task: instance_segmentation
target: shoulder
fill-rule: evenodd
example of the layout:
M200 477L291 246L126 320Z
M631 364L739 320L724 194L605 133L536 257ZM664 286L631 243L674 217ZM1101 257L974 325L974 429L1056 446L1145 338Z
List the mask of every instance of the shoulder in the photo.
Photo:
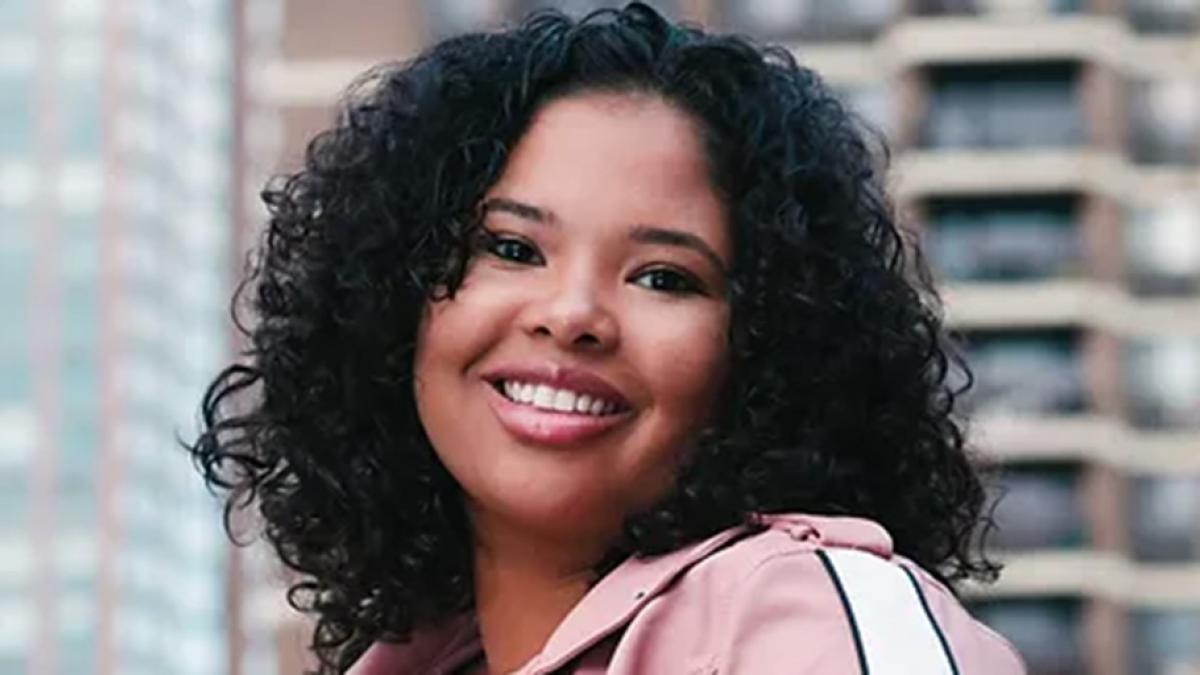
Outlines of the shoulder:
M714 664L721 673L924 673L1008 675L1025 672L1015 651L1000 637L974 620L946 587L912 563L892 553L890 537L880 525L863 519L811 517L797 514L766 517L765 531L741 539L710 556L690 570L680 590L710 596L726 609L713 627Z

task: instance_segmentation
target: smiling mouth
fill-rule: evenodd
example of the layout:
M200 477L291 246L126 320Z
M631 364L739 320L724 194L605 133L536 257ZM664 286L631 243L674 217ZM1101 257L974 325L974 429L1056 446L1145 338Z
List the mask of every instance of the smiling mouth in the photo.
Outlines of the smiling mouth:
M501 395L514 404L542 411L598 417L604 417L620 414L628 410L627 406L620 402L567 389L541 384L508 379L492 381L491 386Z

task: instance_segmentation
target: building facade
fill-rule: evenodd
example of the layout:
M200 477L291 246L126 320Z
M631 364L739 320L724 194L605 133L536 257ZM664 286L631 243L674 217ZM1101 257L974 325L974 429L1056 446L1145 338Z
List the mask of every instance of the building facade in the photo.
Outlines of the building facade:
M978 381L966 404L974 418L970 439L996 471L998 529L988 541L1007 567L999 585L968 589L973 610L1020 646L1034 673L1157 674L1200 672L1200 0L676 0L651 3L671 15L783 44L826 78L867 121L887 134L895 153L891 183L905 222L918 232L942 283L950 324L961 336ZM351 13L322 0L286 0L279 15L280 50L257 69L251 88L265 109L274 110L279 168L296 167L308 137L332 120L332 104L351 78L379 61L408 57L437 37L510 20L536 6L553 5L575 14L615 2L467 0L362 0ZM259 644L302 645L305 627L278 610L277 590L256 584L252 626Z
M229 211L233 68L229 1L169 3L150 0L7 0L0 4L0 298L4 315L0 338L0 672L31 675L228 673L225 594L226 557L217 506L203 488L177 440L195 434L194 416L203 387L229 352L227 306L233 218Z

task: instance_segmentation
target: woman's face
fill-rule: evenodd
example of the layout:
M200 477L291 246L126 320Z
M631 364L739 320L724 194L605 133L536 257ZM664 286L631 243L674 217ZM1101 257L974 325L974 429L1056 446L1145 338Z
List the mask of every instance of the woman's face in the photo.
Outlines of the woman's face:
M714 190L693 120L669 104L651 96L589 93L557 100L543 108L512 152L507 166L480 206L488 240L472 262L456 297L429 305L418 338L415 393L421 420L442 462L462 486L473 521L482 519L551 538L606 537L615 535L625 514L646 506L669 489L678 460L708 418L726 372L728 310L726 287L732 245L722 202Z

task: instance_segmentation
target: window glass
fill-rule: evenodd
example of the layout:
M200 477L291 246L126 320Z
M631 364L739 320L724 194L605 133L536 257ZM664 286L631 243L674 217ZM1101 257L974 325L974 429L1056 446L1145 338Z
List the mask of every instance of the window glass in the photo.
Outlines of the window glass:
M1182 337L1178 338L1145 338L1131 341L1126 345L1124 362L1127 408L1131 421L1137 426L1153 428L1200 428L1200 339Z
M912 14L931 16L961 14L967 15L980 13L984 10L982 0L909 0Z
M966 356L976 376L975 388L967 395L965 403L969 409L981 413L1053 415L1081 412L1085 405L1085 395L1078 351L1078 335L1071 330L1048 330L1044 331L982 331L968 335Z
M1200 162L1200 76L1130 82L1127 86L1129 119L1128 146L1133 161L1150 164L1174 164L1193 165Z
M1081 627L1081 603L1075 598L1041 598L1029 599L996 600L973 603L971 610L976 617L1009 639L1024 658L1030 674L1043 675L1075 675L1086 672Z
M1151 295L1162 294L1188 294L1200 292L1200 199L1192 195L1180 195L1164 199L1152 207L1135 208L1129 212L1124 237L1128 282L1136 293Z
M1046 0L1048 5L1048 10L1053 13L1060 14L1083 12L1087 10L1087 0Z
M34 30L33 15L33 9L37 0L5 0L0 3L0 39L11 36L28 34ZM0 672L18 672L6 670L0 667Z
M1080 492L1081 471L1078 465L1041 464L1035 465L1016 465L1005 466L994 498L999 500L993 513L997 527L990 536L988 543L1000 549L1012 550L1079 547L1087 543L1089 535Z
M37 135L34 120L34 104L35 100L32 70L0 68L0 122L4 131L0 135L0 156L29 155L33 154L33 142ZM0 51L11 45L17 45L16 40L8 40L0 32Z
M1200 28L1200 0L1124 0L1128 20L1135 30L1147 32L1186 33Z
M933 263L946 277L956 280L1011 280L1071 276L1082 271L1081 245L1075 219L1075 198L1068 196L940 199L928 202L928 219L927 248Z
M100 77L83 77L61 82L59 88L60 104L56 107L62 114L63 151L69 156L94 156L101 152L101 132L102 116L100 112Z
M1168 675L1200 672L1200 611L1193 609L1150 609L1130 612L1130 673L1150 675Z
M22 531L28 525L29 511L29 489L30 477L28 465L17 465L0 463L0 542L20 540L16 533ZM0 574L0 587L4 584L3 578Z
M935 67L928 71L930 105L921 132L923 146L937 148L957 148L968 147L993 148L1042 146L1053 147L1079 145L1083 138L1083 118L1075 90L1077 67L1069 62L1025 65L983 65Z
M862 85L858 86L834 86L834 90L845 103L852 110L874 131L890 136L895 133L895 117L894 102L891 92L886 85Z
M433 38L441 38L460 33L483 29L497 24L502 20L500 3L489 0L424 0L423 7L427 24Z
M876 35L895 17L899 9L899 0L722 0L719 5L722 21L732 29L771 39L799 38L817 40L866 39Z
M553 8L577 18L599 9L608 8L620 8L629 3L622 0L512 0L510 12L514 17L519 18L530 12L540 9ZM665 16L677 18L679 10L679 0L651 0L646 3ZM454 5L490 4L469 0L458 0L458 2L450 2L445 4Z
M1159 562L1189 562L1200 561L1200 476L1144 476L1131 480L1130 523L1132 550L1136 559Z

